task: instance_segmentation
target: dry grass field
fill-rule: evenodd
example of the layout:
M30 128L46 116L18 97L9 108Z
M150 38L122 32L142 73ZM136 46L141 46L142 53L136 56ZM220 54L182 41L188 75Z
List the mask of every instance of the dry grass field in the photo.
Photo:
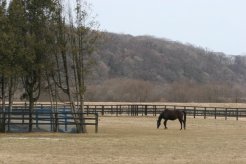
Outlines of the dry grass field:
M93 128L88 129L89 133L85 134L44 133L14 133L0 134L0 164L21 163L25 164L32 163L40 164L55 163L81 163L85 164L96 163L98 164L103 163L112 164L110 163L125 164L143 164L184 163L191 164L211 163L234 164L246 163L246 121L225 120L203 119L198 118L194 119L190 117L187 120L187 130L183 131L179 131L179 125L178 121L168 121L168 130L160 129L156 130L156 117L100 117L99 126L99 133L95 134Z

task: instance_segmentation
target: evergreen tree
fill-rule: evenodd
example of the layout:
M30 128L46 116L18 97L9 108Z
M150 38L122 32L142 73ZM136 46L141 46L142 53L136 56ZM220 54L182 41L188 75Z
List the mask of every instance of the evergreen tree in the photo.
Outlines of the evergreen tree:
M0 80L1 88L0 86L1 93L0 97L1 101L1 112L5 112L5 105L6 87L6 77L7 71L5 68L6 65L5 60L7 56L7 52L8 53L5 47L6 46L8 41L7 26L6 6L6 1L4 0L0 0L0 38ZM2 120L0 123L0 131L5 131L5 126L3 121L5 120L1 119ZM5 116L2 114L0 114L0 118L2 118Z
M30 118L29 131L32 131L32 115L34 104L38 99L40 95L42 82L42 78L44 75L45 66L47 61L48 61L47 57L47 53L49 53L47 49L50 45L50 39L47 33L49 29L50 22L55 11L55 0L25 0L24 2L26 15L27 25L27 29L25 35L25 45L24 43L25 53L23 59L22 66L24 74L23 75L23 82L27 97L29 101L29 109L30 113L29 118Z

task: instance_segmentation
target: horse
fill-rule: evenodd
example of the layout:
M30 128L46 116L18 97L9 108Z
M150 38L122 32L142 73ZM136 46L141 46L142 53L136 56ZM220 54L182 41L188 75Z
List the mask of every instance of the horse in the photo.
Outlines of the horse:
M164 125L166 130L167 128L167 126L166 125L168 120L174 120L178 119L180 123L181 127L180 131L181 129L182 131L182 122L185 130L186 126L186 112L182 110L173 110L165 109L165 110L161 112L157 121L157 128L159 128L161 123L161 120L164 119Z

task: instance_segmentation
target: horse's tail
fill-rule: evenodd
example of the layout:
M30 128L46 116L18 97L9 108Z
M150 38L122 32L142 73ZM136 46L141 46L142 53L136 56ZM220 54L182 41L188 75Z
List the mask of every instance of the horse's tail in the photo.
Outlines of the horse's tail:
M186 127L186 111L183 111L184 115L184 130Z

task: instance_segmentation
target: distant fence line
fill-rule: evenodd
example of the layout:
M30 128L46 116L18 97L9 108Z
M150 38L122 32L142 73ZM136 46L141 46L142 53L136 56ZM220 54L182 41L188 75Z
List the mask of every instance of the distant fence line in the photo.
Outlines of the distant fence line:
M85 105L84 110L85 114L88 115L91 113L96 113L100 116L157 116L159 113L165 109L174 109L185 110L188 116L191 116L195 118L198 116L202 116L205 120L208 117L214 117L215 119L218 117L224 117L226 121L228 117L233 117L237 120L240 118L246 117L246 108L234 108L214 107L192 106L170 105L163 105L141 104L121 104L107 105L101 104L103 105ZM51 109L51 105L49 104L37 104L35 107L36 112L38 110L42 111L42 110L63 111L68 111L71 109L70 108L69 104L60 104L56 106L56 109ZM20 111L24 109L27 110L27 104L15 104L13 107L12 111L16 111L16 110Z
M197 116L201 116L205 119L208 117L214 117L215 119L218 117L224 117L226 121L228 117L235 117L237 121L240 118L246 117L246 108L233 108L213 107L209 107L189 106L167 105L86 105L85 107L86 111L84 112L95 112L103 116L155 116L161 113L162 110L169 109L173 110L175 109L182 110L186 111L187 115L196 118Z

